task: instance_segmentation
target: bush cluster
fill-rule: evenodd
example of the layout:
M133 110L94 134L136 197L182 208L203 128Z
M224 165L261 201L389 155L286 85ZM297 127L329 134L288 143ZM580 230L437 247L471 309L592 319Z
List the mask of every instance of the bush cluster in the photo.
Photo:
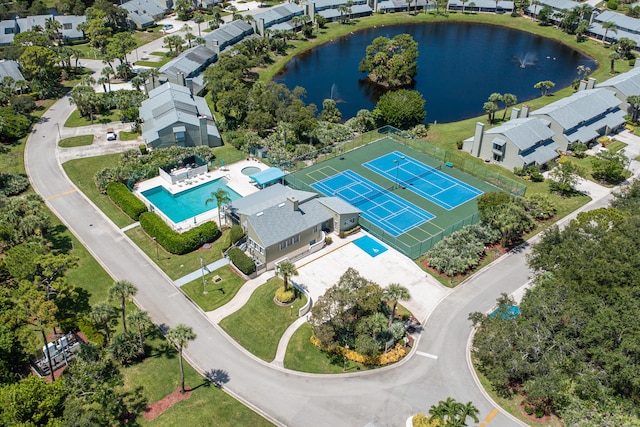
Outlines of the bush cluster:
M285 291L284 286L279 288L278 288L275 294L275 297L278 302L283 303L288 303L292 301L295 297L295 294L294 289L290 288L289 289Z
M428 260L428 264L440 272L450 276L466 272L469 269L477 265L480 260L485 253L485 245L493 243L499 240L501 236L499 231L487 225L476 224L467 226L458 231L453 233L434 245L432 249L426 253Z
M256 271L256 266L253 260L246 255L241 249L237 248L232 248L228 251L228 255L231 261L240 271L246 275L250 275Z
M309 339L311 343L323 351L331 352L338 355L343 356L352 361L366 365L374 365L381 366L397 362L406 355L406 351L402 344L398 343L393 349L385 353L372 357L364 355L352 349L346 349L341 346L337 346L331 349L323 347L319 339L313 336Z
M158 243L171 253L181 255L194 251L204 243L210 243L216 240L220 235L218 227L216 223L212 221L203 223L201 225L183 233L179 233L175 231L168 225L156 214L152 212L145 212L139 218L140 224L147 234L156 238Z
M146 205L131 192L124 184L117 182L110 182L107 187L107 196L129 216L134 220L137 221L142 213L147 211Z
M21 193L26 190L29 186L29 182L25 175L12 174L8 174L0 173L0 195L8 196L12 196L17 195Z
M241 226L237 225L234 225L230 230L230 242L232 245L236 243L244 236L244 232Z
M418 414L417 414L413 417L412 422L413 427L430 427L431 425L430 419L426 414L420 413Z

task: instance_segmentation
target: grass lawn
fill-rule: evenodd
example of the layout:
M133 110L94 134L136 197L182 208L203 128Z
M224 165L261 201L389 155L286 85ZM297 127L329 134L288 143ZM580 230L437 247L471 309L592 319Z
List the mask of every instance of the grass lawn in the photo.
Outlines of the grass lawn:
M268 362L272 361L275 357L279 341L288 326L298 318L298 311L306 302L306 297L299 298L290 306L277 306L273 300L277 288L282 286L282 279L276 277L271 279L265 284L256 289L247 303L239 310L221 321L220 326L246 349L258 357Z
M94 177L96 172L106 167L113 166L119 158L121 154L111 154L102 156L80 159L74 159L63 164L63 168L69 177L80 190L103 212L119 227L123 227L132 224L133 220L112 203L108 196L99 192L95 184Z
M185 363L185 385L193 390L190 398L175 404L154 420L145 420L140 413L136 420L141 426L173 426L187 424L196 425L235 426L240 425L261 426L271 426L271 423L236 400L201 376L189 365ZM142 362L122 369L125 390L144 400L149 404L159 401L177 389L180 385L180 377L179 362L177 352L157 332L147 342L149 357Z
M237 274L229 267L229 266L225 266L205 275L207 294L203 294L203 283L201 277L189 283L182 286L181 289L204 311L212 311L224 305L232 299L245 282L245 280ZM213 277L217 275L223 280L217 283L214 282Z
M83 146L91 145L94 139L94 135L79 135L81 136L76 136L63 139L57 144L61 147L65 148Z
M214 153L216 157L212 162L212 166L218 167L222 165L222 160L226 165L234 163L247 158L247 154L237 149L230 144L226 143L222 147L218 147L213 149Z
M172 254L166 251L158 244L158 250L156 255L156 243L144 231L141 227L136 227L126 232L127 236L155 262L171 279L177 279L201 268L200 259L201 256L206 265L222 258L222 252L230 246L230 233L228 230L222 233L221 237L213 243L211 249L204 249L183 255L178 255Z
M139 132L121 131L119 134L119 139L122 141L126 141L135 140L142 134Z
M82 117L76 108L71 114L63 126L70 127L76 127L87 126L92 124L89 118ZM119 114L116 110L112 110L107 113L103 114L98 114L94 115L93 124L103 124L110 123L120 121Z
M151 31L137 31L132 34L133 38L136 42L138 47L145 45L159 38L163 37L162 28L160 25L155 25L154 27L150 27Z
M311 343L310 339L312 335L312 328L308 323L304 323L301 327L296 330L288 344L284 362L285 368L302 372L325 374L335 374L343 372L344 360L342 356L323 352ZM346 372L356 372L362 370L370 370L368 366L348 360L346 360Z
M152 55L157 56L162 58L155 61L146 61L142 60L136 61L136 65L142 66L146 66L150 67L159 68L168 62L175 58L175 57L168 56L165 52L150 52L145 55Z
M628 144L624 143L625 142L615 140L615 137L613 142L609 144L606 147L610 152L615 153L625 148Z

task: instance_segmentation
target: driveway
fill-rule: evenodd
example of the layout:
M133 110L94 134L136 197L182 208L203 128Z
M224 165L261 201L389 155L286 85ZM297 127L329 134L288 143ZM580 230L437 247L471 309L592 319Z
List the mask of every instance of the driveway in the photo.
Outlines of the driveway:
M353 243L349 243L334 251L329 251L321 257L306 264L304 259L299 262L304 264L298 268L299 275L294 278L296 282L304 286L309 292L313 301L317 301L320 296L331 286L337 283L346 270L351 267L360 273L364 277L384 287L392 283L398 283L408 288L411 295L411 300L401 303L405 306L421 321L425 320L427 316L435 307L438 302L451 291L426 273L411 260L392 248L373 258ZM362 232L358 237L363 236Z

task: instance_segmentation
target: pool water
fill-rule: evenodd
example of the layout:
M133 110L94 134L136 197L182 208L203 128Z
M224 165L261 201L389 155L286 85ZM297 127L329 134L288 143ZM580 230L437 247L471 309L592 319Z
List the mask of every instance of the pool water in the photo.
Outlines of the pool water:
M375 257L387 251L386 247L376 240L368 236L365 236L353 241L353 243L361 249L372 257Z
M221 178L184 190L173 195L162 186L154 187L141 193L156 209L160 211L175 223L183 221L197 216L203 213L217 208L217 204L215 201L206 205L205 202L208 198L212 198L211 193L219 189L226 191L231 201L236 200L243 197L236 192L228 187Z
M245 175L250 176L257 173L261 171L261 169L257 167L253 166L249 166L244 168L241 170L241 173Z

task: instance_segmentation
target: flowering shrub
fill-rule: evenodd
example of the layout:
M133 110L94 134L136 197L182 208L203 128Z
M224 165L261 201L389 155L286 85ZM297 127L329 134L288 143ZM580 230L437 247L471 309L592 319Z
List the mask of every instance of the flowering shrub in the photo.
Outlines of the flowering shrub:
M397 362L406 355L406 351L402 345L399 342L394 349L375 357L369 357L361 354L351 349L347 349L341 346L337 346L332 352L339 355L343 356L352 361L366 365L377 365L381 366ZM330 351L330 349L324 348L316 337L312 336L310 340L311 343L323 351Z

